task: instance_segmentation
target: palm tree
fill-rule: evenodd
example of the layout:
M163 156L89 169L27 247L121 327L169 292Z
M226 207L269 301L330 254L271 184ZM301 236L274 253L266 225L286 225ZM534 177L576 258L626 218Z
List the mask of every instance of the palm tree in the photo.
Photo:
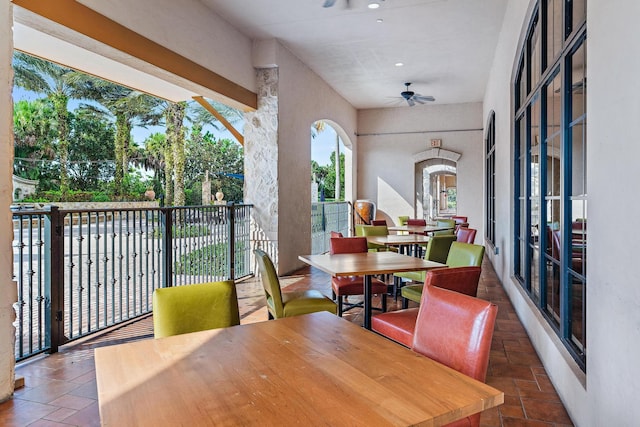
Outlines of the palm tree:
M184 177L185 155L184 145L185 135L183 124L185 118L187 102L170 103L164 112L167 132L167 145L173 152L164 158L173 157L174 186L173 190L173 205L181 206L185 205Z
M15 84L25 89L45 95L51 102L55 113L57 129L57 145L60 164L60 191L65 195L69 189L68 162L68 154L69 144L68 140L69 132L68 103L69 99L79 98L75 86L69 79L78 72L21 52L16 51L13 56L14 80Z
M115 119L116 132L115 141L115 160L114 189L116 194L121 196L124 194L123 181L128 172L130 154L133 146L131 133L133 126L141 126L154 125L160 122L161 115L156 112L157 107L162 101L149 95L93 76L79 73L72 78L77 87L78 92L85 98L93 100L100 104L102 108L93 105L83 104L82 108L96 112L107 117Z
M33 101L22 100L14 104L13 122L14 142L14 173L24 178L35 179L40 179L40 169L37 165L42 159L50 160L55 158L55 150L52 143L56 135L52 118L53 112L50 101L46 99L37 99Z

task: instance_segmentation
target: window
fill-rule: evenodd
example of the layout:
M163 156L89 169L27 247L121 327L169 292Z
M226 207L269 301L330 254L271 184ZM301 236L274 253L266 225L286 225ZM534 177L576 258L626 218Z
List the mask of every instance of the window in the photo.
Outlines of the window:
M485 144L486 155L485 160L486 164L485 166L486 176L485 181L486 189L485 193L486 197L485 203L486 207L486 223L485 228L486 236L486 240L495 246L496 236L495 237L496 227L495 196L495 144L495 112L491 111L486 129Z
M514 168L516 177L513 198L515 217L513 235L514 275L546 318L580 366L584 369L586 357L586 258L587 254L586 121L587 60L586 53L586 0L540 0L526 29L527 34L520 53L514 83ZM493 207L490 203L495 191L492 187L492 152L487 138L487 239L491 241L492 225L490 220Z

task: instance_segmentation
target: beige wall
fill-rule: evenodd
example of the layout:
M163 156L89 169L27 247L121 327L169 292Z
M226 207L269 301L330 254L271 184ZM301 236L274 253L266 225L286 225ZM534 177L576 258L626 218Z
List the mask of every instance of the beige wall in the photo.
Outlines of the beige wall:
M15 331L12 324L15 317L13 303L17 300L16 287L12 279L13 262L12 239L12 233L7 231L12 229L10 206L12 199L13 141L12 122L12 108L6 108L12 105L12 100L11 96L13 79L11 66L12 50L12 8L10 2L2 2L0 6L0 106L0 166L0 170L4 171L0 179L0 230L4 230L0 235L0 301L0 401L4 400L10 396L13 391L14 369L14 353Z
M500 255L489 255L551 379L575 424L580 426L635 425L640 417L640 406L636 405L640 370L637 356L640 352L640 292L635 265L637 252L633 241L625 237L626 221L612 221L612 207L619 207L626 217L635 217L640 211L640 203L625 186L615 183L640 182L637 160L640 150L636 136L640 130L640 104L637 99L640 94L640 45L631 42L637 35L635 19L640 15L640 3L635 0L616 0L608 2L588 0L588 84L587 97L588 126L587 163L588 177L589 219L587 307L587 360L586 375L582 373L548 325L511 277L512 267L512 234L513 224L511 195L513 194L511 81L523 25L528 22L532 2L509 2L485 97L483 115L485 122L491 110L496 111L497 224L496 237Z
M298 255L311 252L311 190L310 186L311 168L311 140L310 127L316 120L327 119L339 125L351 140L354 153L357 153L358 140L354 137L356 126L356 110L287 49L278 44L277 55L277 64L279 68L279 126L278 130L279 220L279 273L290 272L304 265L297 259Z
M415 209L416 198L415 163L413 156L430 149L430 139L442 139L442 149L461 154L457 167L458 213L467 216L471 227L478 229L478 243L482 242L483 231L482 191L483 175L482 104L478 103L456 104L360 110L358 116L359 149L357 166L358 186L357 198L373 200L377 204L378 216L387 217L396 222L399 215L418 215Z

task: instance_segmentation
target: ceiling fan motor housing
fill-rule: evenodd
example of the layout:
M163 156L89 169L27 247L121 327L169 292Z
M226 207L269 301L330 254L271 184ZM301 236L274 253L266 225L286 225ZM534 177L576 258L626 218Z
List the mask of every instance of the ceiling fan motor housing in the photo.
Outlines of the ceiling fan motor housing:
M412 91L403 91L402 93L401 91L401 95L405 100L409 100L415 93Z

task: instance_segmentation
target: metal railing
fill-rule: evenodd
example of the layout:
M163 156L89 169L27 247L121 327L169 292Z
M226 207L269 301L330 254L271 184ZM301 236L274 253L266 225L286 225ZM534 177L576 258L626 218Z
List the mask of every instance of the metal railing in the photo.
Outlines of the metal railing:
M336 231L341 232L345 236L349 236L350 224L350 219L352 216L352 207L350 202L323 202L321 203L312 203L311 210L312 254L320 254L328 251L329 247L330 231Z
M59 345L150 312L153 292L155 288L240 278L251 275L250 205L221 206L71 210L61 210L54 206L45 210L14 212L14 278L18 286L15 358L21 360L45 351L56 352Z

